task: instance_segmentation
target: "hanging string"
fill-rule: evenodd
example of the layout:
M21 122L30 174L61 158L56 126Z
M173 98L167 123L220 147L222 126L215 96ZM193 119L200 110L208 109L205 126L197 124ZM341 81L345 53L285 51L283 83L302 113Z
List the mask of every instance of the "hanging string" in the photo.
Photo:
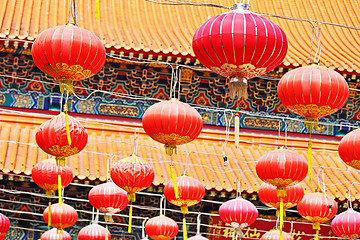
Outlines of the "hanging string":
M189 163L190 153L193 151L189 151L186 157L186 160L184 166L185 164L184 168L183 175L188 175L187 168Z
M348 202L347 200L348 204L348 208L352 209L352 199L351 201L352 197L351 192L351 188L353 184L353 183L349 181L349 185L348 196Z
M111 179L110 174L110 167L114 160L114 156L112 153L108 158L107 162L106 173L106 181L109 181Z
M166 201L163 200L165 200L165 196L163 194L160 199L160 215L165 215L165 207Z
M142 223L142 240L144 240L148 239L145 231L145 225L147 221L149 218L148 217L144 218L144 219Z
M238 148L239 146L239 137L240 123L240 119L239 108L236 108L235 114L234 127L234 133L235 147Z
M320 62L321 50L321 23L318 23L316 24L317 28L317 35L318 47L316 52L314 56L314 63L318 63Z
M227 167L228 165L228 160L226 154L226 146L229 138L230 132L230 127L233 116L233 114L230 110L231 116L231 117L228 121L226 112L229 110L225 109L224 108L224 113L225 131L225 140L223 146L222 145L223 151L224 167Z
M197 220L197 226L196 235L200 235L201 221L201 213L198 213Z
M285 148L287 148L287 130L288 126L285 119L282 119L283 123L284 121L285 129Z
M134 142L133 146L134 144L133 149L133 155L137 155L137 141L138 133L137 135L138 128L135 128L134 135Z
M71 24L77 25L77 20L78 4L78 0L76 0L76 3L75 0L70 0L70 2L68 14L67 24ZM72 18L73 22L71 23L70 22L70 18Z
M177 73L178 77L178 94L177 99L180 99L181 95L180 96L181 90L181 75L182 71L181 70L182 68L178 66L177 65L178 75Z

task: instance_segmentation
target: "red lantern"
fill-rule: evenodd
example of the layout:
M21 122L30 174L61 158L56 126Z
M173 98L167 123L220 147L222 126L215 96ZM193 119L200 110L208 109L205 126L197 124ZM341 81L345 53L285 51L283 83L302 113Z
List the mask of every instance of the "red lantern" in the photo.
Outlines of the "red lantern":
M126 191L119 187L113 182L108 182L106 183L100 184L92 188L89 192L88 196L90 204L97 209L104 213L113 214L123 210L127 206L129 202ZM106 222L112 221L111 216L105 214Z
M230 77L230 93L232 97L246 97L247 82L246 78L252 78L263 74L272 70L280 64L286 56L288 45L286 36L282 29L274 23L267 19L250 11L249 5L243 4L235 4L233 10L214 17L208 20L198 28L193 37L192 46L196 57L204 66L225 77Z
M295 152L285 149L277 149L263 155L258 161L256 165L256 173L260 179L279 188L283 188L284 191L287 186L295 185L300 182L306 177L308 168L307 162L302 156Z
M58 204L52 204L51 207L51 226L58 229L63 229L71 226L77 222L78 216L75 209L67 204L63 203L61 205L57 203ZM48 223L48 219L49 213L48 214L49 208L48 206L44 211L43 213L43 217L46 223Z
M81 229L78 234L78 240L110 240L111 238L110 231L109 233L108 229L101 226L98 224L94 223L92 224L87 226Z
M277 194L277 187L274 186L265 182L260 185L258 192L258 195L261 202L265 204L267 206L275 208L279 210L280 208L280 203L281 199L280 198ZM287 186L286 189L286 194L283 198L284 209L285 209L291 208L297 205L302 199L304 195L304 191L301 185L299 184L295 184L297 185Z
M203 126L202 119L198 112L188 104L181 102L176 99L172 99L172 100L160 102L153 105L146 110L143 116L142 121L143 127L146 133L153 139L165 145L167 155L172 155L176 149L177 145L185 144L190 142L197 138L201 131Z
M279 98L282 104L291 111L304 117L309 121L315 121L319 118L334 113L344 106L349 96L349 89L345 79L338 73L331 69L321 66L313 64L308 66L297 68L286 73L279 82L277 90Z
M341 159L348 165L356 169L360 170L360 161L359 163L360 157L360 129L356 129L346 134L341 140L338 147L338 152Z
M63 230L60 232L55 228L52 229L47 231L42 234L40 240L70 240L72 239L70 234L67 232Z
M178 231L178 226L176 222L170 218L167 217L163 215L159 215L161 216L154 217L148 220L145 225L145 231L148 236L152 239L157 240L168 240L172 239L177 235Z
M143 190L151 185L154 179L155 175L154 170L151 164L145 163L144 164L143 160L135 155L131 155L130 157L122 159L114 164L110 171L111 178L115 184L126 191L129 201L134 202L135 200L135 193ZM129 223L128 232L131 233L132 217L132 206L131 204L129 214Z
M246 227L251 225L255 221L258 216L258 212L254 204L240 197L235 198L237 199L230 200L222 204L219 209L219 215L222 220L227 224L234 228L233 239L238 237L240 235L241 237L242 233L241 230Z
M69 130L67 133L66 121L66 117L64 113L60 113L60 114L53 118L41 124L37 131L35 136L37 144L42 150L51 155L55 156L58 164L63 165L65 161L65 157L71 156L78 153L83 150L87 143L88 137L86 130L81 124L81 123L72 117L68 115L68 122ZM69 142L69 137L70 139L71 142Z
M183 221L183 238L187 240L186 221L185 214L188 214L188 207L196 204L202 200L205 195L205 188L203 184L198 180L194 178L185 175L176 178L176 184L178 188L178 192L179 198L176 197L174 185L172 180L166 183L164 189L164 195L167 200L171 203L181 208L181 212L184 214Z
M63 188L67 187L71 182L73 178L73 173L70 167L66 166L57 166L55 159L50 158L40 162L35 165L32 170L31 176L35 183L40 187L46 190L47 197L54 196L54 191L58 190L58 176L60 170L61 179L61 183Z
M300 215L313 223L313 227L316 231L316 236L318 236L320 228L320 223L327 221L334 217L336 215L338 208L337 202L333 199L322 193L317 192L315 193L311 193L304 196L301 202L297 205L297 209Z
M188 214L188 207L196 204L202 200L205 195L205 188L203 184L198 180L194 178L184 175L176 178L176 182L178 187L179 194L179 198L176 198L175 195L174 186L172 181L168 181L165 185L164 190L164 195L167 200L171 203L175 205L180 207L183 214Z
M208 239L200 235L196 235L194 236L187 239L188 240L208 240Z
M279 230L272 230L268 232L264 233L260 239L261 240L280 240L281 238L281 234ZM289 234L285 232L282 232L283 236L283 240L293 240L293 237Z
M42 71L60 82L60 88L63 93L65 87L72 92L72 82L82 80L92 76L101 70L105 62L106 56L106 50L100 39L94 34L89 31L73 25L67 25L65 26L58 26L45 30L38 35L33 44L32 50L32 54L35 65Z
M349 208L349 209L342 213L338 215L333 219L331 224L331 228L334 234L339 237L344 239L348 239L352 240L360 237L360 213L355 211L351 208Z
M6 233L9 229L10 227L10 221L8 217L0 213L0 240L1 240L5 239L6 235Z

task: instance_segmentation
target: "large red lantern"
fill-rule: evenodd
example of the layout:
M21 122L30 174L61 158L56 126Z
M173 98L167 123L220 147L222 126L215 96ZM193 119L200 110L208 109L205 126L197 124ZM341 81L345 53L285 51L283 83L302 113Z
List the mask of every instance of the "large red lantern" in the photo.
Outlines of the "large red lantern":
M280 64L286 56L288 45L286 36L282 29L274 23L263 17L250 11L249 5L239 4L235 4L233 10L214 17L208 20L198 28L193 37L192 46L196 57L204 66L225 77L231 78L230 83L230 93L232 97L246 97L247 79L261 75L272 70Z
M261 202L265 204L267 206L275 208L278 210L280 209L280 202L281 200L277 192L277 187L270 184L264 182L260 186L258 191L258 195ZM286 196L283 197L283 207L284 209L288 209L293 207L297 205L302 199L304 195L304 191L301 185L299 184L295 184L297 185L287 186L286 189Z
M10 227L10 221L8 217L0 213L0 240L1 240L5 239L6 235L6 233L9 229Z
M143 160L135 155L131 155L131 156L120 160L116 162L113 166L110 171L111 178L115 184L126 191L129 201L134 202L135 200L135 193L143 190L151 185L155 177L154 169L151 164L145 163L144 164ZM131 204L129 215L129 225L128 232L131 233L132 217L132 206Z
M349 208L349 209L336 216L332 221L331 224L331 228L334 234L340 238L353 240L360 237L360 213L355 211L351 208Z
M148 220L145 225L145 231L148 236L152 239L157 240L168 240L172 239L177 235L178 231L178 226L176 222L170 218L163 215L159 215L161 216L154 217Z
M92 224L87 226L81 229L78 234L78 240L109 240L111 239L111 235L107 228L105 228L96 223L94 223Z
M100 184L94 187L89 191L88 198L91 205L105 214L105 218L107 222L112 222L111 214L117 213L122 210L127 206L129 202L126 191L119 187L113 182L108 182L106 183Z
M58 229L63 229L71 226L77 222L78 216L75 209L69 205L62 203L61 204L57 203L51 205L51 226ZM48 207L44 210L43 214L44 222L48 223L49 219L49 207Z
M33 44L32 51L32 56L35 64L40 70L54 78L60 82L60 88L62 92L67 89L71 92L72 91L72 82L82 80L92 76L101 70L105 62L106 56L106 50L100 39L94 34L87 30L73 25L68 24L64 26L58 26L45 30L38 35Z
M297 209L300 215L313 223L313 227L316 231L316 236L318 236L320 228L320 223L324 222L329 220L335 216L338 210L338 206L336 201L325 194L318 192L305 195L301 201L297 206Z
M46 190L46 195L49 197L54 195L54 191L58 190L58 176L60 172L61 178L61 184L63 188L67 187L71 182L73 178L73 173L70 167L66 166L60 166L56 165L55 159L51 158L40 162L35 165L32 170L31 176L35 183L40 187Z
M167 200L171 203L175 205L180 207L183 214L184 215L183 220L183 231L184 239L187 239L186 222L185 214L188 214L188 207L196 204L202 200L205 195L205 188L203 184L198 180L188 176L184 175L176 178L176 182L178 189L178 193L179 197L177 199L175 192L173 181L169 181L165 184L164 191L164 195Z
M344 106L349 96L349 89L345 79L338 73L333 70L316 64L313 64L308 66L297 68L286 73L279 82L277 90L279 98L282 104L291 111L304 117L309 121L315 121L319 118L334 113Z
M86 130L79 121L70 116L66 116L64 113L60 113L60 114L47 121L40 125L40 126L37 130L35 138L38 145L42 150L51 155L55 156L58 164L63 166L65 163L65 157L68 157L78 153L83 150L87 143L88 137ZM68 131L66 130L68 125Z
M356 169L360 170L360 129L356 129L346 134L341 140L338 147L338 152L341 159L348 165Z
M47 231L42 234L40 240L72 240L71 235L67 232L63 230L60 232L55 228L52 229Z
M173 100L159 102L153 105L146 110L143 116L142 121L143 127L145 131L151 138L160 143L165 144L166 152L168 155L172 155L176 150L176 146L188 143L197 138L201 131L203 126L202 119L198 112L188 104L181 102L176 99L171 99Z
M240 197L225 202L220 206L219 211L219 215L222 220L227 224L234 228L234 235L238 236L242 234L241 230L255 222L255 221L258 216L258 211L255 206L251 202Z
M268 232L267 232L261 236L260 240L281 240L279 239L288 240L293 240L293 237L289 234L285 232L280 233L280 231L278 230L272 230ZM281 234L283 235L281 238Z

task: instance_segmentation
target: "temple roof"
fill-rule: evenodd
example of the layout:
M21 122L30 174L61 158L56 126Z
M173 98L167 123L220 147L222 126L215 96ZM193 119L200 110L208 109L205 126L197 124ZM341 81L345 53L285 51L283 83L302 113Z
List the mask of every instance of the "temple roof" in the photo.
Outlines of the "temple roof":
M191 45L192 37L196 29L209 18L227 11L227 9L203 6L167 5L158 4L143 0L100 0L100 16L97 22L95 15L95 0L87 1L80 0L78 10L78 25L97 34L109 50L128 51L135 53L145 53L159 55L174 55L184 60L188 58L195 60ZM359 7L356 1L348 0L341 1L333 0L251 0L251 11L262 13L266 16L270 14L295 18L298 20L292 20L275 17L268 17L283 29L289 39L289 50L284 62L284 66L295 67L309 63L310 51L312 45L314 55L317 45L316 40L311 44L312 32L312 24L308 21L298 21L302 19L314 20L325 22L350 26L360 26L360 19ZM40 32L50 27L67 24L69 1L57 0L3 0L0 10L0 38L8 39L34 40ZM321 24L321 62L340 71L360 73L360 61L358 51L360 47L360 35L359 30ZM231 7L235 1L231 0L198 0L197 2L213 3ZM157 0L163 4L166 0Z
M208 190L225 191L225 192L236 191L239 182L242 190L250 194L258 191L261 181L255 173L256 162L263 154L286 144L289 149L297 152L306 158L308 138L304 137L288 136L286 143L283 136L279 138L276 134L267 134L242 131L240 135L240 147L235 149L233 136L231 132L227 141L225 130L204 129L199 137L191 143L178 147L178 154L173 157L174 165L177 177L185 172L184 166L187 166L187 174L200 180ZM164 147L147 136L143 130L140 122L99 119L100 118L82 118L76 117L87 129L89 136L88 144L82 152L67 159L67 163L71 168L78 179L92 181L96 180L105 181L107 177L107 164L129 156L134 152L134 137L136 131L138 142L136 149L137 155L153 165L156 175L153 183L156 187L170 180L170 158L165 152ZM32 113L19 113L0 111L0 134L0 170L5 174L9 173L31 175L31 169L38 162L50 157L39 148L35 141L36 128L52 116ZM313 180L311 185L307 179L301 183L307 193L315 191L319 185L319 180L324 178L326 190L328 194L340 200L348 198L348 187L350 182L360 182L360 177L357 171L348 167L340 159L337 152L338 140L330 138L328 139L313 139ZM360 200L360 185L354 184L352 188L352 200ZM228 167L224 166L224 153L228 159Z

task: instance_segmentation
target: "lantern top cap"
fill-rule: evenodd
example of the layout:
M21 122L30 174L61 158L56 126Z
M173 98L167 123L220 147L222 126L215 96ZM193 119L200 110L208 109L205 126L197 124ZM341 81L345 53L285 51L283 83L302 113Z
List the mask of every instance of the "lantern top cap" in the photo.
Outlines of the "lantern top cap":
M242 11L240 10L246 11L250 11L250 6L249 4L241 3L236 3L234 4L232 9L234 10L238 10Z

